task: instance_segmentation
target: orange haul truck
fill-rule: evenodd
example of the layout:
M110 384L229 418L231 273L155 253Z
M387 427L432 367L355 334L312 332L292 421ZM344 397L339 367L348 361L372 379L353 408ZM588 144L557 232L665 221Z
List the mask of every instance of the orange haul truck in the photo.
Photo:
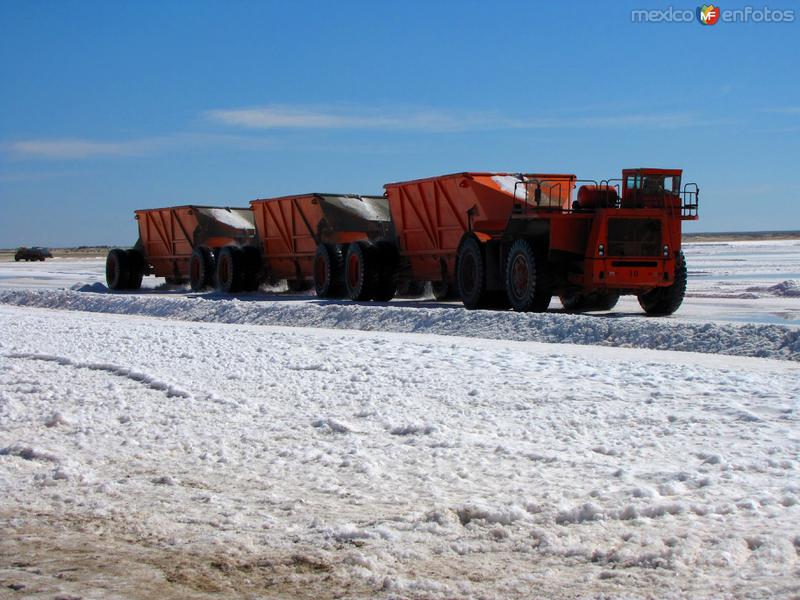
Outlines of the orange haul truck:
M421 282L431 281L436 298L460 297L467 308L512 308L518 311L545 311L555 295L569 311L610 310L622 294L635 294L646 314L671 315L683 302L688 274L681 246L682 221L698 219L699 186L692 183L682 185L680 169L623 169L621 178L597 181L578 179L574 174L466 172L385 185L385 197L315 193L251 201L252 210L186 206L137 212L141 237L134 250L112 250L107 261L107 278L112 289L138 288L143 273L154 273L177 281L190 280L193 289L202 289L214 279L220 292L254 291L263 279L287 279L291 290L308 289L313 283L318 296L387 301L394 296L399 286L418 289Z

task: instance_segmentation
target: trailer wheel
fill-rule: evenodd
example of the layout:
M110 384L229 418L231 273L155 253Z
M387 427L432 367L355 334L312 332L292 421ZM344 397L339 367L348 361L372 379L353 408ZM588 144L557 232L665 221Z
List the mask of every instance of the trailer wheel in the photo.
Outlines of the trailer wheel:
M543 255L536 252L528 240L520 239L513 243L509 251L506 266L506 289L509 302L513 310L525 312L529 311L542 312L546 310L549 305L552 295L548 282L546 261Z
M362 301L372 299L378 279L378 274L375 265L374 249L369 242L357 241L349 244L345 264L345 282L348 297L352 300Z
M213 282L215 266L214 256L210 249L202 246L194 247L190 260L189 276L191 289L194 291L201 291L211 286Z
M106 267L106 279L108 287L113 290L122 290L126 289L130 278L130 267L128 253L122 249L112 249L107 256Z
M380 242L371 249L376 260L375 265L377 275L377 279L373 290L372 299L380 302L388 302L394 297L397 291L398 280L397 279L397 265L399 258L396 247L390 243L384 242Z
M638 300L640 305L648 315L655 316L664 316L673 314L679 308L683 301L685 295L687 282L687 268L683 252L680 252L676 262L675 272L673 284L667 287L659 287L638 296Z
M313 272L314 276L314 285L317 296L323 298L338 298L344 295L344 258L340 246L333 244L320 244L317 248L314 260Z
M144 274L146 263L145 258L140 251L134 249L130 249L126 251L128 259L129 269L129 276L127 282L127 289L133 290L137 290L141 288L142 281Z
M488 303L488 295L485 282L485 264L483 250L478 240L473 237L467 237L460 244L457 256L456 275L457 290L466 309L474 309L485 308Z
M226 293L235 293L241 291L243 287L243 254L240 248L233 246L226 246L221 249L217 259L216 272L216 289L221 292Z

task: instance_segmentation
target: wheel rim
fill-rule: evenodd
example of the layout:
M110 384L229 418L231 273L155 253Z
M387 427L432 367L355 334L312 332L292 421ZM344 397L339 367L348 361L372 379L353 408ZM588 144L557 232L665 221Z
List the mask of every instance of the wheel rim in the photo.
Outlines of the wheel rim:
M521 255L517 255L512 262L512 292L516 298L523 298L527 293L530 279L529 266L525 257Z
M315 283L319 289L323 289L326 287L327 279L327 267L326 262L323 256L320 255L316 257L314 265L314 273Z
M360 279L360 269L361 267L359 258L356 253L351 253L348 259L348 284L351 289L357 289Z

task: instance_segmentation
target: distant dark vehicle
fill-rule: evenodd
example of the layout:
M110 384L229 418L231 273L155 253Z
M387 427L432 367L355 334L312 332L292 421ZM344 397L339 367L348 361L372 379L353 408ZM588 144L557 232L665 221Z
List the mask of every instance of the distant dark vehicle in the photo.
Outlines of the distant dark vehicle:
M47 258L52 258L53 256L48 248L40 247L33 247L29 248L25 247L17 248L14 258L15 261L25 260L26 261L43 261Z

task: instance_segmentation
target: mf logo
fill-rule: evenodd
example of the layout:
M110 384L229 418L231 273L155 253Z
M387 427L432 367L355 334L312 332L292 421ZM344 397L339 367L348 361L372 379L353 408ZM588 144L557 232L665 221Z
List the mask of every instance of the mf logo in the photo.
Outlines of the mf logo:
M713 5L704 5L697 8L697 17L699 22L704 25L713 25L717 23L720 13L719 7Z

